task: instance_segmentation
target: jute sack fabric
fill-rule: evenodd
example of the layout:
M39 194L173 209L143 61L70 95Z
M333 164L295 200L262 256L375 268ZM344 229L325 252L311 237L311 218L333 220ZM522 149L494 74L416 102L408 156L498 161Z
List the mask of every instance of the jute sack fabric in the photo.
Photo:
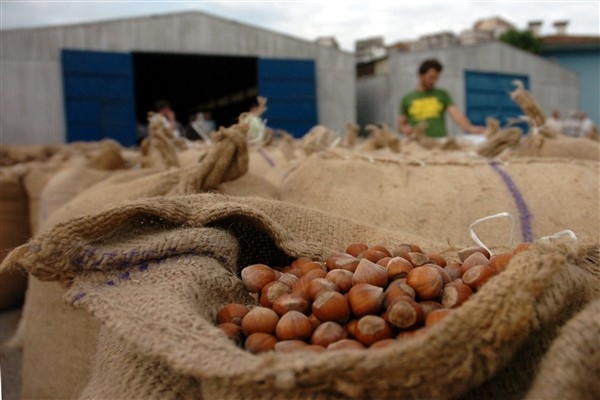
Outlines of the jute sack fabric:
M97 343L99 324L94 317L61 301L65 289L55 282L43 282L30 274L30 288L27 292L20 331L23 350L22 363L22 392L25 398L38 398L53 399L76 398L87 381L92 367L91 359ZM247 149L243 132L227 130L218 136L215 145L198 163L182 168L173 168L166 170L162 168L120 169L107 171L107 177L84 189L63 205L59 207L43 220L38 233L48 231L55 225L76 217L98 212L119 202L148 197L163 196L174 193L191 191L215 189L227 179L236 179L247 170ZM84 177L91 175L97 178L98 169L86 168L82 173ZM232 191L241 190L239 185L232 185ZM70 176L77 173L68 169Z
M596 141L585 138L575 138L557 134L552 134L543 127L540 131L535 131L523 137L520 128L510 128L501 130L490 137L484 142L477 146L476 150L478 154L491 158L508 159L516 157L561 158L580 160L585 160L600 161L600 144Z
M343 219L312 209L267 199L232 197L210 194L197 195L141 200L115 206L103 212L68 221L13 251L3 264L2 268L23 268L43 280L56 280L68 286L64 300L95 315L103 324L91 380L80 398L232 398L486 398L519 398L528 391L540 363L561 326L587 304L598 297L599 244L570 241L534 244L530 251L517 254L504 272L489 280L483 288L446 319L426 333L379 350L253 355L237 347L214 325L216 310L230 301L248 302L238 271L247 264L260 262L283 267L296 257L304 255L320 261L356 240L390 246L407 242L420 244L423 248L442 252L448 245L398 230L393 232Z
M467 227L478 219L505 212L513 216L516 225L514 242L530 241L568 229L574 231L578 237L598 240L600 229L600 196L599 163L590 161L574 161L555 159L522 159L509 162L500 162L458 152L451 156L438 155L429 159L378 157L374 155L338 149L310 156L288 174L280 186L281 200L315 208L331 214L379 226L391 230L411 231L426 237L435 237L459 247L470 245L472 240ZM511 236L511 225L509 219L495 219L476 225L475 231L485 243L508 244Z
M0 168L0 261L4 258L12 249L26 242L30 236L27 194L23 185L23 178L26 174L28 169L27 165L18 164L13 166ZM18 307L23 304L27 282L27 276L21 271L5 271L0 274L0 311Z
M546 356L540 365L540 369L526 398L531 400L542 399L558 399L571 400L596 399L600 393L600 300L596 299L590 303L581 311L561 328L559 335L550 348Z

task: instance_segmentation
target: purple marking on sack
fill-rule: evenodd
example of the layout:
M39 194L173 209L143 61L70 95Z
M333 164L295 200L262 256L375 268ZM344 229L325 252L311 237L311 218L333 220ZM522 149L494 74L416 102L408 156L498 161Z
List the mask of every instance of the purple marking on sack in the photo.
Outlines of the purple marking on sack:
M120 278L124 280L128 280L130 278L130 274L129 272L125 272L120 275Z
M82 292L80 292L78 293L72 297L71 302L73 303L81 299L86 296L86 293Z
M259 148L258 151L263 157L271 167L275 167L275 163L271 157L261 148Z
M110 286L114 286L115 284L116 283L112 280L111 280L107 282L106 281L106 285Z
M143 272L147 271L149 266L148 267L148 263L144 263L140 265L139 268L140 271Z
M532 242L534 238L531 226L531 221L532 215L528 208L526 203L521 193L514 182L506 172L499 167L498 162L494 161L490 161L489 164L493 170L497 172L503 180L514 200L519 213L519 216L523 241L528 242Z
M90 255L95 255L96 253L96 249L92 247L90 247L85 249L85 254Z

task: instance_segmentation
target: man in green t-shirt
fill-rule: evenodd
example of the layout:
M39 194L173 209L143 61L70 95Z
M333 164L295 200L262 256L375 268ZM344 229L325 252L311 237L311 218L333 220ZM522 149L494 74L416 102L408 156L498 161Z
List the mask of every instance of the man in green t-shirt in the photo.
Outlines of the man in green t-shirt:
M446 110L452 119L463 129L469 133L483 133L486 127L472 125L469 120L458 108L447 91L435 87L443 68L440 62L434 59L430 59L422 62L419 68L419 84L417 88L404 96L401 101L398 122L398 130L408 136L412 134L414 127L424 121L427 127L425 132L428 137L445 138L447 134L445 119Z

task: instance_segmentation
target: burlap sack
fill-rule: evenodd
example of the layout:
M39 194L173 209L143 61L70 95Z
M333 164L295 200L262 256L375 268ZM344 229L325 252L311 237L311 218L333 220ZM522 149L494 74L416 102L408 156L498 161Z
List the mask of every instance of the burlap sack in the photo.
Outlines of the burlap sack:
M426 240L408 231L389 231L328 215L312 209L272 200L203 194L180 197L141 200L109 208L106 212L67 221L12 252L1 267L22 267L42 280L56 280L70 286L64 297L69 304L89 311L103 323L92 377L81 398L350 398L518 398L527 393L541 360L563 323L598 296L599 248L597 243L570 242L540 243L514 257L506 270L486 283L483 288L446 319L426 333L379 350L253 355L235 346L214 324L217 309L229 301L249 301L238 274L242 266L258 262L285 267L294 257L305 255L321 261L355 240L392 246L401 242L418 243L425 249L442 252L448 246L441 241Z
M27 194L23 185L23 178L26 174L28 169L26 165L17 165L0 168L0 261L14 248L26 242L30 236L28 206ZM21 271L6 271L0 273L0 311L18 307L23 304L25 292L27 285L27 276Z
M540 365L540 369L526 398L531 400L540 399L559 399L570 400L597 399L600 392L600 300L596 299L589 304L580 312L562 327L557 338L553 343L544 359Z
M467 227L478 219L504 212L511 213L516 223L514 243L529 241L567 229L574 231L578 237L598 240L600 229L600 194L599 165L595 162L541 159L523 159L502 163L456 152L453 156L424 159L386 158L338 149L312 155L287 175L280 187L282 200L315 208L336 215L379 226L388 229L414 232L425 237L435 237L459 247L465 247L472 242ZM484 242L510 244L511 225L508 219L498 219L479 224L475 230Z
M22 393L29 398L74 398L78 396L89 375L91 368L90 358L96 346L99 326L96 319L60 301L65 289L55 282L41 282L30 275L30 288L27 293L21 324L23 355ZM92 177L98 178L99 173L106 173L108 177L102 178L86 189L76 182L72 186L80 188L80 192L41 221L40 232L48 231L55 225L76 217L98 212L119 202L142 198L215 189L226 180L239 178L243 182L231 185L230 190L237 193L256 188L257 179L243 177L248 165L247 148L243 132L229 129L217 136L216 144L197 162L184 168L173 168L166 171L162 168L122 169L104 171L85 166L79 173L90 182ZM87 166L92 159L79 157L76 162ZM70 166L66 170L71 177L78 172ZM64 179L60 181L66 184L68 180ZM44 337L40 337L40 332L44 332ZM115 165L106 162L102 165Z

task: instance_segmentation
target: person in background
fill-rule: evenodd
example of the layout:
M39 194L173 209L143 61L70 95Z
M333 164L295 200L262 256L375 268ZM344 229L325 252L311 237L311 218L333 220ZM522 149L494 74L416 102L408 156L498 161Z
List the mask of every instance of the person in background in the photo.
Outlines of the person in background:
M592 120L587 116L586 112L580 110L579 116L581 123L581 132L580 136L582 137L596 139L598 135L598 130L596 126Z
M203 140L208 143L211 143L210 134L215 130L216 126L215 122L212 119L212 115L210 111L200 111L195 114L191 117L190 121L186 129L186 137L190 140Z
M563 123L560 116L560 112L558 110L554 110L551 114L546 120L546 126L556 132L562 134L563 132Z
M563 123L563 131L562 131L564 135L577 138L577 137L581 137L582 126L582 122L579 116L579 113L575 110L570 110L568 118L565 119Z
M175 113L171 106L169 102L161 99L155 102L154 107L155 112L164 116L166 120L165 125L166 127L170 128L176 138L182 137L182 131L181 124L177 121Z
M452 98L446 90L435 87L443 68L442 64L437 59L427 59L420 64L418 71L418 85L416 89L406 94L401 101L397 127L400 133L408 136L412 135L415 128L419 123L425 122L427 126L425 133L427 137L438 138L446 138L448 134L445 122L445 115L447 111L453 121L461 127L466 133L480 134L485 131L485 127L473 125L469 119L464 115L454 103Z

